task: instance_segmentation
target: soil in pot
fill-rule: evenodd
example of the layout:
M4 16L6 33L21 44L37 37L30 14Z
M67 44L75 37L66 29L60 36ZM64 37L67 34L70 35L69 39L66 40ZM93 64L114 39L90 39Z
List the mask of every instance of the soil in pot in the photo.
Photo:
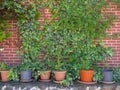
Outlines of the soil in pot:
M1 75L1 80L2 82L6 82L9 81L8 77L7 76L9 72L10 71L0 71Z
M55 79L56 81L60 81L64 80L64 79L66 75L66 71L54 71Z
M92 82L93 81L94 71L95 70L80 70L80 80L84 82Z

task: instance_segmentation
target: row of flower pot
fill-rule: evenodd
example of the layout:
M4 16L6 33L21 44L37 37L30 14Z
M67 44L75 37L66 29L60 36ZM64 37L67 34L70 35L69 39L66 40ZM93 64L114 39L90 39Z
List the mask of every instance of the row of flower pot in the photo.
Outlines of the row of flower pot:
M80 80L84 82L92 82L93 80L94 74L94 70L80 70ZM103 78L103 82L113 82L113 70L102 70Z
M28 70L24 71L21 71L20 76L20 81L27 82L31 81L32 79L32 70ZM56 71L54 71L55 79L56 81L60 81L64 79L66 75L66 71L60 71L62 72ZM50 80L51 71L42 71L41 75L40 73L39 75L41 80L46 80L44 81ZM0 71L1 81L5 82L9 81L8 75L9 73L9 71Z
M78 81L87 82L93 82L94 70L80 70L80 80ZM24 71L21 71L20 76L20 81L25 82L33 81L32 80L32 70L28 70ZM113 82L113 71L111 70L104 70L102 71L103 75L103 81L106 82ZM53 71L55 77L55 81L60 81L64 80L67 72L65 71ZM42 71L39 75L40 80L43 81L50 81L51 71ZM9 71L0 71L1 79L1 81L5 82L9 81L8 77Z

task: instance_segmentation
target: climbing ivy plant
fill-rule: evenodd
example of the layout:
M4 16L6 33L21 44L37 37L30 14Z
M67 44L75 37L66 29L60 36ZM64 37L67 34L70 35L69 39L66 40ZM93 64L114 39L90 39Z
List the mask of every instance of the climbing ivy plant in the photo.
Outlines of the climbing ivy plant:
M113 2L118 5L119 8L120 6L120 0L111 0L109 1Z
M7 39L9 37L12 35L10 32L6 32L6 30L8 30L9 28L11 28L11 25L8 24L9 20L7 20L6 16L8 16L9 18L10 14L8 14L8 12L7 11L3 12L0 10L0 44L3 40ZM0 48L1 48L1 45L0 45ZM4 14L3 14L4 13ZM2 14L3 14L3 15ZM9 15L9 16L8 15Z
M112 18L110 16L109 18L105 20L101 17L100 10L102 9L106 2L106 0L75 0L77 1L69 0L59 1L54 0L50 0L45 3L48 7L52 8L51 10L53 14L52 18L57 18L56 23L51 23L51 27L52 25L55 29L55 33L57 29L58 30L68 30L72 33L78 32L76 34L77 35L81 35L82 38L85 38L90 40L91 41L94 39L98 39L103 38L106 34L103 30L107 29L109 26L111 22L110 22ZM29 2L26 1L28 0L20 0L22 1L16 0L2 0L0 3L0 10L8 10L18 22L18 26L20 35L20 39L22 42L21 48L21 52L22 58L34 60L38 59L39 54L41 54L37 52L40 51L41 48L40 48L42 36L43 36L42 31L38 30L38 28L39 22L36 20L39 15L39 8L43 6L40 6L43 1L41 0L33 0ZM78 38L73 41L78 41L73 43L79 45L78 40L78 39L81 40L81 38ZM120 1L118 0L110 0L116 3L117 3ZM75 33L74 36L71 37L75 37ZM4 35L2 36L6 36L8 35ZM103 26L104 24L104 28Z
M1 42L5 39L7 39L10 35L11 37L11 33L5 31L9 28L10 28L10 25L6 25L7 22L1 19L0 22L0 42ZM6 27L5 28L5 26L6 26Z
M36 59L37 61L41 52L41 48L40 45L41 47L42 35L42 31L40 31L38 27L40 22L37 21L37 19L40 15L40 14L39 10L41 6L40 5L40 4L42 0L33 0L29 2L26 1L28 0L20 0L22 1L16 0L4 0L6 1L2 0L4 1L0 2L0 11L5 10L9 11L12 15L13 19L15 18L17 20L19 35L20 33L20 39L22 43L21 46L20 51L20 55L22 58L22 59L35 61Z
M46 42L47 47L49 47L49 54L52 56L61 57L68 56L65 54L69 54L71 60L72 59L78 60L81 59L93 59L94 62L95 57L91 58L91 55L90 50L96 50L96 52L98 51L97 48L98 45L100 45L102 49L103 46L104 48L102 40L104 38L111 38L115 35L109 35L108 33L104 32L109 29L114 21L116 17L113 13L109 13L105 12L101 14L101 10L108 6L109 4L109 2L105 0L61 0L63 1L55 0L49 0L49 1L45 3L46 7L49 7L52 13L51 20L51 22L47 22L46 25L45 31L47 34L50 33L46 37L47 44ZM86 58L86 55L89 54L90 56ZM97 60L101 59L100 58L95 59ZM58 51L59 53L61 55L58 55ZM75 54L70 54L72 52ZM102 58L104 60L105 60L105 56L104 59ZM71 57L72 55L73 57L73 58ZM118 1L120 0L115 0ZM62 35L61 33L62 31ZM49 46L50 44L50 48ZM66 50L67 48L67 52ZM82 58L81 56L82 54Z

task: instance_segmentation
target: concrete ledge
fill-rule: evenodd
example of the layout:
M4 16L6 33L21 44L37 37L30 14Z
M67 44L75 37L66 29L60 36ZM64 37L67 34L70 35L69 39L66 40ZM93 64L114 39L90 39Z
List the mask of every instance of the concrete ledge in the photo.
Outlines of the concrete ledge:
M111 84L111 85L102 84L88 85L81 84L77 83L74 83L74 85L69 87L65 87L58 84L57 84L50 82L49 83L37 82L24 83L18 82L14 82L10 81L12 82L8 82L6 83L0 82L0 90L120 90L120 83Z

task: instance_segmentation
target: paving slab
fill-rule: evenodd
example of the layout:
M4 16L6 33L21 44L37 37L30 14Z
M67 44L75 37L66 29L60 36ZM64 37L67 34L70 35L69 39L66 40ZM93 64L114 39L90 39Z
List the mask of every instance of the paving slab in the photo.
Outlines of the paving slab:
M108 85L109 84L100 84L88 85L82 84L75 82L74 85L68 87L62 86L58 84L52 83L54 82L35 82L37 81L26 83L19 82L15 82L9 81L11 82L0 82L0 90L120 90L120 83L116 83Z

